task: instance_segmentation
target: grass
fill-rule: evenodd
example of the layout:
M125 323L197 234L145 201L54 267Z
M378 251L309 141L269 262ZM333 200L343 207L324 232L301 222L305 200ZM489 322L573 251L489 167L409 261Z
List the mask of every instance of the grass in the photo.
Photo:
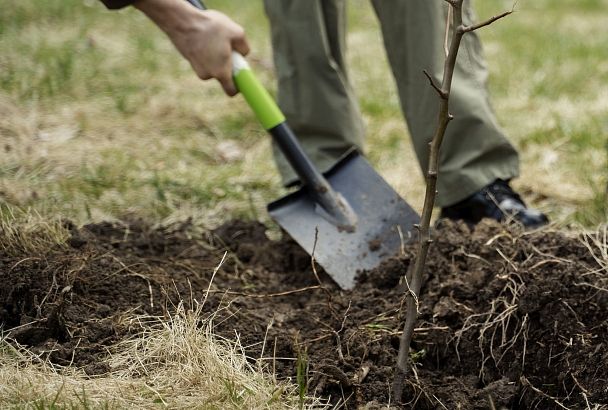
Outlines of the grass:
M93 1L1 2L0 31L0 135L3 154L0 164L0 200L5 206L34 209L42 215L60 215L81 222L119 217L130 212L154 219L195 214L214 224L229 216L266 219L265 204L283 193L270 153L269 141L242 100L225 98L216 83L198 81L164 36L134 9L111 13ZM606 220L605 188L608 170L605 113L608 103L603 87L608 77L608 53L602 40L603 21L598 11L607 5L605 1L585 1L583 6L565 1L519 1L515 15L481 31L491 75L490 86L498 118L522 153L522 177L515 183L531 202L562 223L577 222L592 226ZM349 49L352 78L359 96L368 131L368 156L387 180L418 209L421 205L423 189L421 176L407 136L392 81L380 80L390 77L377 24L370 5L364 0L350 2ZM253 44L252 63L265 85L274 90L271 52L261 3L240 1L230 3L209 1L244 25ZM483 18L510 7L510 1L489 0L476 3L477 14ZM225 155L222 142L234 148L230 156Z
M27 211L20 213L10 209L2 209L2 213L0 213L0 252L5 255L13 256L18 255L43 255L52 250L59 250L66 246L67 239L69 238L69 233L62 221L56 218L51 219L43 217Z
M307 353L305 350L298 352L296 364L296 375L297 389L299 401L299 408L303 409L307 399L308 391L308 383L309 379L308 370L308 360Z
M20 252L25 245L33 254L64 243L68 233L60 222L63 217L81 223L119 218L130 213L155 221L193 217L210 226L238 216L269 222L264 205L284 193L271 158L269 140L241 98L227 99L216 82L199 82L162 33L134 9L110 13L94 0L0 1L0 234L13 248L3 252ZM607 0L519 0L516 14L480 31L490 72L489 86L500 123L522 154L522 176L515 183L529 202L549 213L560 226L575 222L590 228L608 220L608 147L606 143L608 98L604 88L608 78L608 51L602 38ZM423 181L401 115L396 91L382 47L382 39L369 1L353 0L349 2L349 63L367 128L368 157L384 177L417 209L422 207ZM137 363L128 362L132 373L101 380L89 380L81 373L59 373L47 364L33 363L24 351L1 350L2 407L31 408L109 408L129 406L113 399L118 389L135 394L129 400L174 401L162 376L169 369L158 365L150 354L170 354L158 350L177 324L189 332L193 329L178 321L135 342L126 351L148 358L140 379L135 377ZM208 0L208 5L226 12L246 28L253 49L250 61L261 79L272 92L275 86L267 23L263 15L262 2ZM253 399L241 376L230 375L215 379L222 406L243 407ZM478 17L488 17L511 7L511 0L475 1ZM190 373L179 386L192 394L203 394ZM219 341L218 349L228 349L237 366L246 366L225 341ZM158 377L160 397L146 387L145 380ZM261 395L268 404L277 393L275 385ZM190 334L203 345L213 338L208 334ZM246 369L247 377L268 388L268 383ZM299 379L300 391L294 393L296 407L306 385Z
M267 182L258 175L272 174L270 160L254 168L262 173L245 172L253 161L258 162L260 152L267 151L267 141L243 103L223 97L220 90L210 84L201 85L173 50L167 39L133 10L110 14L94 1L87 6L80 1L54 2L36 8L33 1L3 6L10 11L2 16L3 35L1 39L0 102L3 158L0 164L0 201L21 208L32 207L47 215L59 214L81 221L110 218L133 212L157 219L179 212L220 213L233 212L237 215L250 214L249 192L263 188L278 195L277 179ZM220 141L235 141L242 154L229 166L218 166L226 162L216 148ZM255 198L260 209L265 200Z
M200 307L194 311L187 311L180 306L171 318L140 317L132 319L131 327L142 329L137 335L113 348L110 363L116 370L111 373L93 378L86 376L82 370L54 366L38 358L24 349L14 347L4 340L0 340L0 404L1 408L46 409L99 409L142 408L268 409L302 408L300 398L296 393L297 387L284 382L280 383L264 373L245 356L237 342L221 339L212 333L212 318L203 318ZM306 398L306 408L323 407L317 401Z
M608 51L603 47L600 33L603 23L598 13L608 5L604 0L590 0L574 4L567 1L519 1L516 13L505 21L481 32L485 44L492 77L490 83L499 119L521 149L523 164L520 185L547 198L542 201L557 220L580 222L590 227L608 220L608 203L605 191L608 183L608 146L605 141L608 124L605 114L608 99L601 86L608 78ZM492 15L501 3L506 7L507 2L486 1L477 3L479 15Z

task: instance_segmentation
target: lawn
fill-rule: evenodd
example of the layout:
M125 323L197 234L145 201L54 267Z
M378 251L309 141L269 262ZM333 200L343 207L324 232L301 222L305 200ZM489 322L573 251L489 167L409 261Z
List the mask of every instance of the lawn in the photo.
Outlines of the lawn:
M266 219L264 204L283 193L269 151L269 141L242 100L223 96L217 84L199 82L162 33L135 10L108 12L96 1L51 0L42 4L32 1L4 2L0 23L0 132L3 154L0 164L0 202L4 208L32 209L43 215L60 215L81 222L119 217L132 213L155 219L199 215L213 224L229 215ZM481 32L491 76L489 85L501 124L522 153L522 177L514 182L530 202L548 212L557 223L579 222L590 227L606 220L606 125L608 57L602 30L607 1L520 1L513 15ZM350 2L348 43L351 72L366 122L368 156L383 176L418 209L423 191L421 175L413 155L385 58L378 27L370 5L363 0ZM265 84L274 90L271 51L261 2L209 2L245 26L253 47L250 60ZM478 16L487 17L510 7L509 1L476 1Z
M270 151L270 140L240 97L228 98L214 81L201 82L163 34L134 8L111 13L95 0L0 1L0 234L0 251L11 255L44 253L46 248L66 245L65 219L77 225L138 218L151 225L190 220L207 230L236 217L271 224L265 209L267 203L284 194ZM513 182L528 202L549 214L555 228L567 233L591 230L608 221L608 90L608 54L605 31L608 0L520 0L512 15L480 31L490 74L489 86L499 122L521 153L521 177ZM349 0L348 51L351 78L357 93L367 129L366 154L375 167L415 209L421 210L424 188L382 46L378 25L368 0ZM253 48L249 60L263 83L274 93L275 81L269 37L262 1L208 1L208 6L225 12L245 28ZM51 396L66 384L94 390L95 386L69 373L68 379L55 378L54 374L29 369L20 382L46 386L50 400L37 403L40 408L56 408ZM481 0L474 2L480 20L513 7L512 0ZM20 370L23 351L15 351L0 345L1 358L9 358L0 379ZM276 401L291 386L277 388L265 378L254 380L267 391L257 406ZM82 403L81 395L66 399L66 408L88 406ZM253 377L242 356L234 358L244 370L238 377ZM43 236L27 233L30 226L45 226ZM101 400L94 403L99 406L121 406ZM147 385L139 384L124 388L145 390ZM122 384L105 391L112 395ZM289 402L297 406L297 395ZM227 351L239 349L229 344Z

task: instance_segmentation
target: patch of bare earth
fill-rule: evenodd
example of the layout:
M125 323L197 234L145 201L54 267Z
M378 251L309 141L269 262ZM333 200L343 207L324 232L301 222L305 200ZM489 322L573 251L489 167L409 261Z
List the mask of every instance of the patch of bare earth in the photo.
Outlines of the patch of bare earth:
M296 378L296 362L307 364L308 392L328 399L332 404L347 401L350 407L391 405L390 383L403 319L398 314L403 294L402 278L412 258L413 247L406 247L406 254L360 276L357 289L344 293L320 272L320 283L312 272L310 257L289 240L268 240L263 224L233 221L212 232L197 233L188 222L154 229L140 220L121 223L102 223L78 228L67 223L71 236L68 248L50 249L43 255L0 254L0 321L9 338L57 364L82 367L92 376L110 371L107 349L141 330L123 318L139 314L166 315L183 302L187 308L204 302L203 310L214 317L214 333L227 338L239 338L250 358L263 361L278 378ZM483 223L474 230L458 224L445 223L437 229L420 298L420 318L412 346L417 370L409 378L406 408L580 408L608 406L608 274L597 233L584 239L549 230L528 234L493 223ZM230 251L220 269L212 276L225 250Z

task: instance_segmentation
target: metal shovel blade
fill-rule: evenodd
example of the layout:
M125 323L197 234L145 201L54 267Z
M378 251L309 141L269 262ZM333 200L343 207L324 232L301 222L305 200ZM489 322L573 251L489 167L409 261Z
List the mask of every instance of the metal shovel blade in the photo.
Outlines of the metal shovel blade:
M420 217L386 182L357 151L352 151L339 162L325 175L330 185L350 206L356 215L355 229L351 231L344 230L331 223L308 190L306 186L268 205L269 215L306 251L312 255L314 250L314 258L342 289L353 289L358 272L375 268L382 261L397 254L403 244L412 241L416 236L414 225L419 223Z

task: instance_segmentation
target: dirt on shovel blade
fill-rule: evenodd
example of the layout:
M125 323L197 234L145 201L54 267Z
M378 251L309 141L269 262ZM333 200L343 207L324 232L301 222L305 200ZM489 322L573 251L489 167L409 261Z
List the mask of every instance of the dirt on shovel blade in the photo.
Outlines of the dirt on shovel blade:
M402 257L389 260L376 270L359 275L357 288L344 293L319 271L322 289L312 270L310 257L288 239L274 241L267 238L265 226L254 222L232 221L211 232L198 233L188 222L155 229L141 221L102 223L77 228L67 223L71 231L70 246L51 250L46 255L0 254L0 322L11 338L58 364L82 367L92 376L111 370L106 362L107 348L130 334L121 317L137 314L163 315L182 301L187 304L204 298L209 287L204 310L216 314L216 333L234 339L236 331L252 360L262 357L279 378L296 377L296 358L305 351L309 368L308 392L337 404L346 401L348 408L392 406L390 386L403 318L398 315L403 296L402 277L412 259L413 245ZM406 403L397 407L485 409L492 408L599 408L608 404L608 273L581 239L556 232L527 233L493 223L483 223L473 231L461 224L445 223L436 232L420 297L420 317L413 339L412 356L417 370L407 379ZM209 281L225 250L230 251L210 286Z

